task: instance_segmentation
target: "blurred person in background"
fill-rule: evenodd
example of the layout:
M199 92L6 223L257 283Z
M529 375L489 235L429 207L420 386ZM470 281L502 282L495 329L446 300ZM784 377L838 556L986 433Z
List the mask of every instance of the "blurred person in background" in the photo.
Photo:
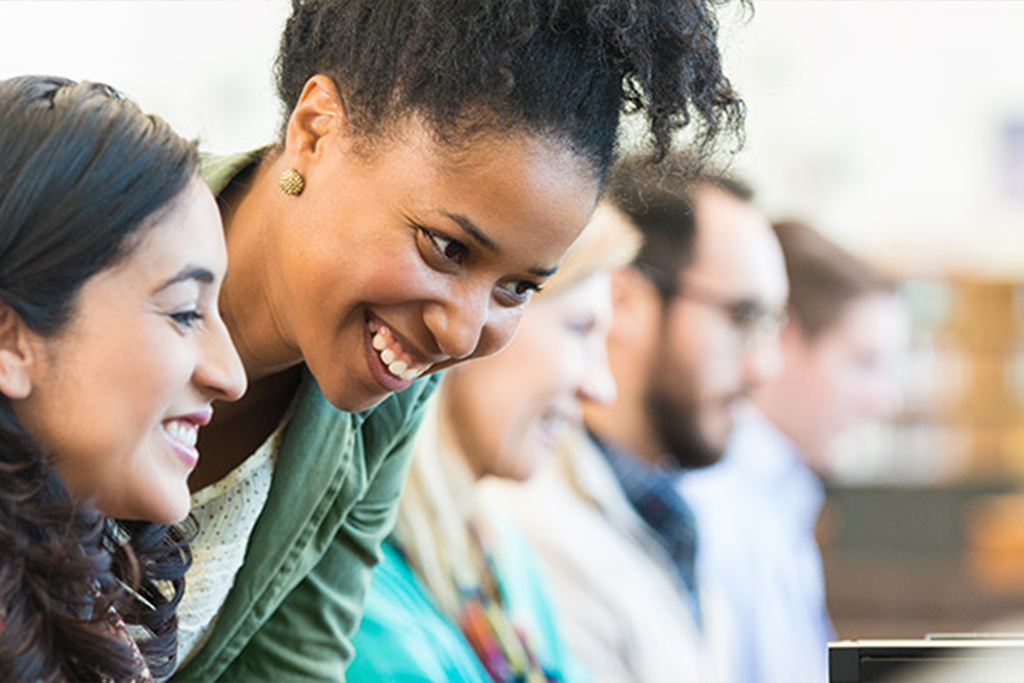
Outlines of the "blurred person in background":
M619 212L600 206L589 226L570 250L560 269L533 301L510 345L496 355L450 370L429 405L425 425L417 437L411 474L400 503L398 526L383 548L384 560L375 572L361 626L355 638L356 657L346 673L349 681L580 681L587 677L563 643L539 563L527 541L508 519L490 505L479 484L487 476L523 481L551 454L567 431L582 428L582 400L610 401L615 391L607 360L606 337L612 314L610 287L611 271L631 261L639 246L639 235Z
M614 168L606 199L642 232L645 246L631 265L617 272L613 281L614 316L609 339L609 359L618 390L614 403L588 405L584 415L587 431L560 452L558 458L526 486L501 486L499 502L525 529L546 563L570 644L598 681L731 681L728 624L712 587L694 572L696 538L692 515L676 487L680 473L714 464L724 451L739 401L779 366L778 331L788 291L781 250L766 218L751 204L749 191L727 177L692 173L685 158L673 158L662 172L635 158Z
M698 561L699 571L716 576L724 588L737 625L736 680L742 683L797 683L827 680L827 642L834 637L826 607L821 559L814 533L825 495L819 477L828 476L838 438L853 428L894 408L897 397L892 371L907 342L907 317L890 279L803 224L788 221L774 226L785 256L790 288L788 321L781 333L783 364L780 373L757 389L737 424L722 462L681 481L681 491L696 513L701 541Z

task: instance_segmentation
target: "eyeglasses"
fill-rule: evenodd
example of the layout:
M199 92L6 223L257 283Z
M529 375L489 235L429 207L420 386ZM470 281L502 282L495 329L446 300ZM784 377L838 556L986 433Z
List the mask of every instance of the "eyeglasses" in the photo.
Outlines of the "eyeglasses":
M646 264L633 266L645 276L660 293L665 304L676 298L685 298L717 309L725 314L731 324L745 343L760 333L767 334L776 333L784 327L788 319L785 307L771 307L758 300L746 298L735 299L724 296L690 283L681 282L667 275L660 270Z
M683 283L672 296L685 298L717 309L724 313L745 342L756 335L776 333L787 323L786 309L767 306L761 301L743 298L737 299L729 298L691 284Z

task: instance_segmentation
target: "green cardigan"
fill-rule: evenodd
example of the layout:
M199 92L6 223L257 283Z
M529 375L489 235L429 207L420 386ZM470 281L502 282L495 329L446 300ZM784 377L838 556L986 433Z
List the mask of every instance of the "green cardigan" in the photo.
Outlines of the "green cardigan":
M251 536L246 557L208 640L172 678L176 681L259 681L344 680L346 664L353 658L351 639L360 618L372 568L381 558L380 545L394 527L398 503L411 458L411 440L422 417L424 403L437 385L437 374L361 413L342 412L329 404L308 372L299 391L295 415L285 434L275 468L269 498ZM258 157L258 152L208 160L203 172L215 194L223 190L233 176Z

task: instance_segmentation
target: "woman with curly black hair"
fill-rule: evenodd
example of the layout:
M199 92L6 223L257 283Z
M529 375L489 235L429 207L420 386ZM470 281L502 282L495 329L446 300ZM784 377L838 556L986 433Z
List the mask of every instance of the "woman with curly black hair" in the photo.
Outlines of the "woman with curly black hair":
M253 386L244 400L223 410L203 436L204 457L193 479L193 508L201 526L181 617L181 680L342 680L373 565L392 526L409 462L409 446L440 369L493 353L509 342L526 302L554 271L594 209L615 150L624 111L647 123L649 147L663 155L683 127L706 152L724 133L739 133L743 106L721 71L712 0L465 0L294 0L276 61L279 93L287 118L277 145L209 162L204 172L219 200L226 228L231 271L220 304Z
M195 446L198 428L210 420L212 400L236 400L245 388L244 372L215 306L227 262L222 230L213 197L197 175L198 152L161 120L144 114L109 86L40 76L0 80L0 549L0 681L128 681L170 675L176 660L176 607L182 596L192 525L179 523L189 514L188 477L199 456Z

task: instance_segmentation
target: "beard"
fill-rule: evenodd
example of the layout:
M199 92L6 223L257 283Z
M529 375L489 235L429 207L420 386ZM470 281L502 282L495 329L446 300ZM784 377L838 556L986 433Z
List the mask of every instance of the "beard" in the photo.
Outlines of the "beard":
M663 450L668 466L687 470L705 468L715 464L723 457L731 428L716 442L701 425L703 412L695 379L696 373L694 368L686 367L674 352L667 334L663 333L656 358L662 359L649 367L644 400L650 426Z
M692 392L689 396L684 396L678 386L674 389L651 383L645 398L647 412L650 418L650 424L663 448L671 466L686 470L705 468L718 462L724 454L725 444L713 444L703 433L698 422L699 410Z

